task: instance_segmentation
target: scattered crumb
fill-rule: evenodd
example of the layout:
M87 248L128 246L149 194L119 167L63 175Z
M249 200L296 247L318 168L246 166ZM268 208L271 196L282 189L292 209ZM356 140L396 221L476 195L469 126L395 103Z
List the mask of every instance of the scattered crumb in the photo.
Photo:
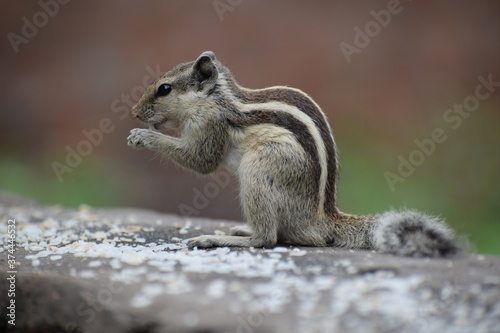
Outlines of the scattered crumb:
M217 279L212 281L206 286L205 292L208 297L215 298L221 298L226 292L227 287L227 283L225 280L221 279Z
M289 248L285 247L275 247L275 248L271 250L274 252L289 252L290 250Z
M153 299L150 297L149 297L146 295L139 293L131 298L129 302L130 306L136 308L142 308L147 307L153 303Z
M87 265L89 267L98 267L102 265L102 261L98 260L94 260L90 261Z
M79 272L78 276L82 278L95 278L97 274L96 273L95 271L91 270L83 270Z

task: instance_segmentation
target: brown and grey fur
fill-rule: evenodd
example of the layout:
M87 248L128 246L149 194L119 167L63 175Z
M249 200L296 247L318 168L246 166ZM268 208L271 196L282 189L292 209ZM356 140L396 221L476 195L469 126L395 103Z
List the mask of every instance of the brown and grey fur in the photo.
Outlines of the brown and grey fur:
M184 167L202 174L210 174L222 167L229 169L239 180L241 202L247 226L233 228L231 236L207 235L189 239L188 246L193 247L234 246L239 247L271 247L280 242L309 246L332 246L369 249L410 256L451 256L462 252L462 245L455 238L452 231L438 220L413 211L393 212L371 216L359 216L346 214L339 211L336 204L336 184L338 169L336 146L326 116L312 99L302 91L287 87L277 87L255 90L240 87L230 72L210 51L201 54L197 60L179 65L162 76L148 88L140 100L132 109L132 115L149 125L150 129L133 129L127 143L134 148L144 148L160 153ZM178 128L181 134L179 138L166 135L157 131L168 127ZM163 83L172 86L167 96L158 96L157 90Z

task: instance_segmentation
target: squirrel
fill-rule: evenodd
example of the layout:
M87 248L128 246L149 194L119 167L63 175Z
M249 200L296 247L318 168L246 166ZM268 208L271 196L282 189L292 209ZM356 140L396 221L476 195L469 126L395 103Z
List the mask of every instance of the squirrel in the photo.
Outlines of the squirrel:
M129 146L138 149L148 149L167 157L183 167L204 175L213 173L223 166L236 176L239 182L241 203L246 225L232 228L231 235L203 235L188 240L188 248L231 247L272 247L279 243L287 243L300 246L356 248L413 257L453 257L465 252L465 245L442 220L413 210L391 211L379 215L361 216L343 213L338 209L336 201L336 183L339 169L337 148L326 116L312 98L300 90L284 86L277 86L254 90L240 86L228 68L221 63L212 51L205 51L196 60L178 65L157 79L146 91L131 111L131 115L146 124L149 128L135 128L127 138ZM173 127L180 131L180 137L169 136L159 131Z

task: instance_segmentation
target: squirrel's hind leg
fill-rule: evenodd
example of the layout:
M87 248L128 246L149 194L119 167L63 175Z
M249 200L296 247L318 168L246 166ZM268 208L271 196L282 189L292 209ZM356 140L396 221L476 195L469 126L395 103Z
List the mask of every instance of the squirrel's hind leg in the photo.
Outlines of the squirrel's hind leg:
M248 237L252 235L253 233L252 229L248 225L244 224L246 225L236 226L231 228L230 231L230 235L235 236L246 236Z

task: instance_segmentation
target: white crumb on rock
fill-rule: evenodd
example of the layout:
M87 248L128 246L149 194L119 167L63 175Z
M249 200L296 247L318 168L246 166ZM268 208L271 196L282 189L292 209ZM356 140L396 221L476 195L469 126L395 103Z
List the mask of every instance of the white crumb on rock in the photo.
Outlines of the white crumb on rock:
M134 295L130 300L129 304L131 307L138 308L142 308L147 307L152 304L153 304L153 299L150 297L141 293Z
M270 250L273 252L278 252L285 253L290 251L290 249L285 247L276 247Z
M79 272L78 276L82 278L88 279L90 278L94 278L98 275L97 274L95 271L89 269L87 269Z
M307 254L307 252L308 251L304 250L298 248L294 248L290 253L290 256L303 256Z
M88 262L87 266L90 267L98 267L102 265L102 261L98 260L93 260L89 262Z
M226 294L227 284L226 280L222 279L218 279L211 281L207 286L205 290L206 295L211 298L220 298L224 296Z

